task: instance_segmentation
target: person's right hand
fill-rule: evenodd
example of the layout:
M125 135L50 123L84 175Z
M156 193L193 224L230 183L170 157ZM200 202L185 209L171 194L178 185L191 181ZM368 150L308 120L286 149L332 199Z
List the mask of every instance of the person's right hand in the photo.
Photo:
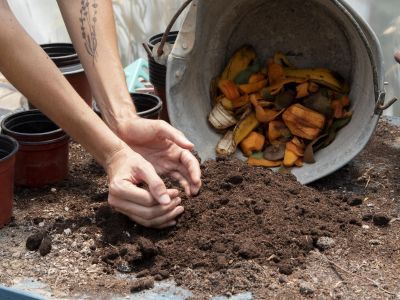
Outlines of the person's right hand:
M109 177L109 191L108 202L114 209L126 215L136 222L146 227L151 227L160 229L176 225L176 217L183 213L184 209L180 204L181 200L178 196L178 190L172 189L167 190L163 182L156 172L153 166L140 155L127 146L125 146L117 152L108 160L106 169ZM141 182L147 183L149 191L137 186Z

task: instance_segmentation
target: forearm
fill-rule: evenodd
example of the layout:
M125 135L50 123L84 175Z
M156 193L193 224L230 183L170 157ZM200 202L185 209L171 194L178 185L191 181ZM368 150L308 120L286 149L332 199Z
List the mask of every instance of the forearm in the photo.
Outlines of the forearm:
M19 24L10 10L5 0L0 0L0 70L13 85L21 92L37 107L75 139L83 145L101 164L105 165L108 159L124 145L84 102L44 52L27 34Z
M102 110L103 117L108 125L114 132L118 132L117 127L118 123L122 120L129 119L136 116L135 109L130 97L126 84L122 66L119 58L114 18L111 0L57 0L75 48L83 64L95 98Z

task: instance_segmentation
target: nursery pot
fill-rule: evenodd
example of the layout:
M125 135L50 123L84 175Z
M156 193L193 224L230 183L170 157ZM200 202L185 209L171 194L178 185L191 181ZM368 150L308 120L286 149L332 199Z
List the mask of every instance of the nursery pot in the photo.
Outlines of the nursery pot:
M16 154L18 150L18 144L16 140L11 137L4 135L0 135L0 200L0 228L7 224L11 219L12 214L13 194L14 179L15 161Z
M89 83L87 79L86 75L75 50L72 44L64 43L56 43L52 44L45 44L41 45L42 49L46 52L62 73L78 93L91 108L92 105L92 94ZM34 106L30 104L30 108L34 108Z
M161 112L161 119L169 121L168 113L168 109L166 101L166 94L165 90L166 84L166 77L167 67L156 62L152 56L148 56L150 81L153 84L156 95L162 99L163 103L163 108ZM153 50L154 46L161 42L163 35L163 33L150 37L147 44L150 50ZM178 31L173 31L168 34L167 43L174 44L176 39L178 35Z
M198 153L203 160L216 158L215 148L222 135L213 130L207 121L207 117L211 110L210 85L212 79L220 75L234 51L245 44L255 46L261 62L266 62L277 50L285 53L293 64L301 68L323 67L336 71L350 83L353 117L350 123L340 131L332 144L316 153L316 164L307 164L301 168L293 169L293 173L301 183L309 183L325 176L342 167L355 157L366 145L373 133L382 111L385 97L383 62L380 45L375 35L368 25L356 14L344 0L234 0L204 1L196 0L192 3L168 61L167 78L167 99L171 124L183 131L196 146Z
M18 112L7 117L2 121L1 126L3 133L16 139L20 146L16 159L15 181L16 185L32 187L39 187L58 182L66 178L68 174L68 164L69 138L65 132L38 110L28 110L30 111Z
M155 95L139 93L130 93L131 97L134 104L136 108L137 114L138 116L149 119L159 119L162 109L163 104L161 99ZM101 118L101 112L95 101L93 104L93 109Z

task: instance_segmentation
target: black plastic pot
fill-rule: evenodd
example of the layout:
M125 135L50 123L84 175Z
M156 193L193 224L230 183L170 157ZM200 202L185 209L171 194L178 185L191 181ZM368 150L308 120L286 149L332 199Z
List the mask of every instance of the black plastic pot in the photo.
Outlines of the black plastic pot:
M92 105L92 98L93 98L89 83L87 79L86 75L75 50L72 44L68 43L56 43L52 44L45 44L41 45L42 49L46 52L62 73L78 93L85 101L91 108ZM29 104L31 109L35 108L33 105Z
M2 121L1 126L3 134L10 136L16 139L20 146L16 159L15 183L18 185L32 187L38 187L61 181L68 176L68 163L69 141L68 135L48 118L38 110L31 110L29 111L17 112L7 117Z
M12 216L13 192L14 180L15 164L15 160L16 154L18 150L18 142L14 139L8 136L0 134L0 200L0 228L2 227L10 221Z
M149 119L160 119L160 114L162 110L163 104L161 99L157 96L149 94L139 93L130 93L131 97L134 104L136 108L137 114L141 117ZM95 101L93 104L93 109L101 118L101 112Z
M164 107L161 113L161 119L166 120L164 121L169 121L167 104L166 101L166 95L165 91L166 83L166 74L167 70L166 66L159 64L155 61L153 57L148 56L149 68L150 81L153 85L155 89L155 93L162 99L163 105ZM150 37L147 44L151 51L157 44L161 42L164 32ZM179 31L173 31L169 33L167 39L167 43L174 44L177 38Z

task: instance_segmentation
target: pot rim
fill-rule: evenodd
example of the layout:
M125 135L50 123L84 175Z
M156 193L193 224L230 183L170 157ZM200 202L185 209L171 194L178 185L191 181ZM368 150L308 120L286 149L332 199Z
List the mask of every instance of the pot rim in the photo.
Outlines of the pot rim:
M163 38L164 33L161 33L153 35L152 36L148 38L147 43L151 50L157 43L161 42L162 36ZM168 38L173 37L175 37L175 42L178 36L179 32L180 31L172 31L168 34ZM158 40L158 39L160 40L156 43L154 43L155 41L153 40Z
M61 128L57 126L59 125L55 125L59 128L58 129L41 133L21 133L10 129L6 127L6 121L13 117L20 115L24 115L26 114L33 113L36 115L42 115L47 118L49 118L46 116L37 109L30 109L32 110L20 111L16 112L9 115L5 118L2 121L0 125L3 133L9 133L17 137L24 137L28 136L29 137L37 137L45 135L50 135L62 132L64 130ZM52 122L50 119L49 120Z
M139 97L150 98L156 99L158 102L156 106L147 110L137 113L139 116L148 115L156 112L162 109L162 102L161 98L157 96L152 94L140 93L130 93L133 102L135 101L135 97Z
M133 92L135 93L130 93L131 98L133 103L135 103L135 97L140 97L151 98L156 99L158 103L153 107L147 110L139 112L135 112L139 117L143 117L146 115L150 115L158 111L161 111L162 107L162 102L161 98L155 95L146 93L139 93ZM100 113L101 115L101 111L99 107L96 102L95 100L93 103L93 109L96 113Z
M2 134L0 134L0 139L7 140L12 143L13 147L13 150L8 154L5 157L1 158L0 159L0 163L6 161L15 155L18 151L20 146L16 139L13 138L13 137Z
M68 141L69 141L70 137L66 134L63 135L54 139L42 141L35 142L29 141L21 141L18 143L22 146L38 146L54 144L65 140Z

